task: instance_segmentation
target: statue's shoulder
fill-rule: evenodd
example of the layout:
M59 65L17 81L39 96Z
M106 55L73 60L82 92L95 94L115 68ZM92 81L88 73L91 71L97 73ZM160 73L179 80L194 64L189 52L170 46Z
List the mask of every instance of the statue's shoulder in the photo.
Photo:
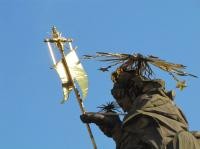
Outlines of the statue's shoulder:
M151 88L147 93L142 94L136 98L133 104L131 109L128 114L124 117L124 124L131 121L136 118L141 117L145 117L147 116L153 119L155 119L156 116L154 115L159 115L154 112L156 111L160 114L164 112L165 111L166 113L166 108L169 108L169 105L171 108L169 109L173 109L173 102L166 94L162 89L155 88ZM168 112L169 114L169 111Z

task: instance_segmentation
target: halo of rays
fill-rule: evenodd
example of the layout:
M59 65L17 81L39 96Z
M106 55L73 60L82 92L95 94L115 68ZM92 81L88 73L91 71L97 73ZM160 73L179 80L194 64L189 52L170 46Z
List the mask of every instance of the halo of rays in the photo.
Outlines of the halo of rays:
M151 67L151 65L152 65L166 72L170 75L171 75L173 79L179 83L184 82L178 79L178 76L185 76L198 77L194 75L186 72L187 71L184 71L186 68L187 67L181 64L177 64L169 62L168 62L157 57L151 55L149 56L145 56L138 53L130 54L115 53L97 52L96 55L92 56L93 55L84 55L84 59L96 59L99 61L106 62L110 64L106 67L102 67L98 70L107 71L114 66L119 66L117 67L125 71L129 71L133 70L135 71L137 75L150 79L153 75L154 73ZM185 84L181 84L184 85L181 87L185 86Z

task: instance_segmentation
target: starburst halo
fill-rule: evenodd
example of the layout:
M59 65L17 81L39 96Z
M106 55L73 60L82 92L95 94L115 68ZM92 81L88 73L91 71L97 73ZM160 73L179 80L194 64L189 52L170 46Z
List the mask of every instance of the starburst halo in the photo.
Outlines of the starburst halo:
M115 70L115 75L120 73L124 71L132 71L139 76L150 79L152 79L154 72L151 67L151 65L152 65L166 72L170 75L171 75L173 79L177 82L176 87L182 90L186 87L186 83L185 80L179 80L178 76L189 76L197 78L197 76L184 71L187 67L181 64L177 64L165 61L155 56L149 55L150 56L145 56L139 53L130 54L116 53L96 52L96 55L84 55L84 59L96 59L99 61L106 62L110 64L108 66L99 68L99 70L100 70L104 72L108 71L109 69L115 66L117 67L116 72ZM111 78L115 78L115 76L113 77Z

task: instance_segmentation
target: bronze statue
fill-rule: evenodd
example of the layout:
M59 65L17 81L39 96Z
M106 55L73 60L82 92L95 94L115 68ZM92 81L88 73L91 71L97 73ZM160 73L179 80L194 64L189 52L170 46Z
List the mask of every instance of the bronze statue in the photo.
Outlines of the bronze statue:
M160 79L152 79L151 77L153 73L150 64L154 65L169 73L177 82L177 87L182 89L186 86L185 81L181 81L175 76L190 76L197 77L182 70L186 67L184 65L170 63L153 56L145 57L139 54L130 55L126 54L115 54L98 52L96 56L92 56L86 55L86 58L92 58L105 57L104 61L112 62L112 64L105 69L111 68L113 66L121 64L112 74L112 79L114 83L113 87L111 91L112 94L118 104L126 114L122 120L121 120L117 111L116 112L117 106L112 102L100 107L102 112L92 113L88 113L81 115L81 120L85 123L95 123L102 131L107 136L113 138L116 144L116 149L200 149L200 132L190 132L188 129L188 122L181 110L174 103L174 91L166 91L164 81Z

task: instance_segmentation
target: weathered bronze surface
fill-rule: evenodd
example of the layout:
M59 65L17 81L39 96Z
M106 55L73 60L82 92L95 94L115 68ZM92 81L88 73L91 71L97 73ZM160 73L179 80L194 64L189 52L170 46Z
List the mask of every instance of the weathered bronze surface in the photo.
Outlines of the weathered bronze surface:
M122 109L126 113L122 121L119 116L115 110L114 104L110 103L106 106L106 105L101 106L102 111L95 113L92 112L81 115L81 120L85 123L95 123L102 131L106 136L113 138L116 144L116 149L200 149L200 132L190 132L188 129L188 124L187 120L181 110L175 105L174 100L174 92L165 90L165 82L160 79L153 79L145 77L142 73L137 73L142 70L135 71L134 68L128 70L126 69L119 71L119 68L115 73L118 75L114 75L114 83L111 92L116 101Z

